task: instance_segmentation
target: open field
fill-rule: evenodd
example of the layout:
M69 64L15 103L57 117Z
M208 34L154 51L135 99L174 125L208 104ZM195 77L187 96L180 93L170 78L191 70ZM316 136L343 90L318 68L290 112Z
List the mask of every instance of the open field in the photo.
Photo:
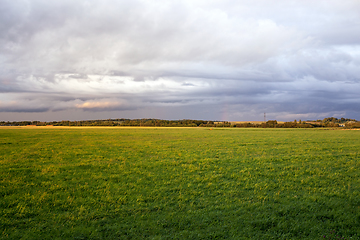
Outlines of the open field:
M171 128L106 128L10 127L0 129L0 239L224 239L339 239L336 235L349 239L360 239L360 131L350 131L315 129L245 129Z
M236 124L248 123L255 124L261 124L265 122L263 121L233 121L229 122L233 125ZM285 123L282 121L276 121L279 123Z

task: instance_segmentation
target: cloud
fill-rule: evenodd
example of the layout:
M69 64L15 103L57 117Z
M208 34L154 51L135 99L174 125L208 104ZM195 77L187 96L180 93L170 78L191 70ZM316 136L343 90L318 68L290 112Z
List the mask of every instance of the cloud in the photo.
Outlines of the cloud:
M103 99L101 100L96 100L88 101L80 103L75 104L75 107L79 109L85 110L98 111L107 111L112 110L112 111L116 110L118 111L129 110L133 110L134 108L129 107L125 104L116 100L117 99Z
M360 87L360 27L359 2L354 0L336 1L270 1L261 0L251 1L215 0L135 1L93 0L65 1L25 0L14 1L4 0L0 7L0 90L1 112L43 112L50 115L60 111L70 112L79 111L95 117L102 112L127 113L125 117L142 116L173 118L181 113L188 118L200 118L205 115L209 119L240 120L253 117L259 120L263 111L287 119L300 114L304 116L342 115L352 118L360 117L360 113L356 104L359 100L357 93Z
M42 104L34 100L30 100L25 103L20 101L9 101L3 102L5 101L0 101L0 112L18 112L22 113L33 112L46 112L50 110L50 109L46 104Z

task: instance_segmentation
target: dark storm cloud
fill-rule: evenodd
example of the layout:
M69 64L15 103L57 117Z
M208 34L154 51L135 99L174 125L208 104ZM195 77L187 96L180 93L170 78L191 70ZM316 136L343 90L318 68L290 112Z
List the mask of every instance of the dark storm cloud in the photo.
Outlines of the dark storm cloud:
M102 114L127 114L122 117L198 118L233 120L260 120L264 111L280 120L290 120L295 117L319 118L327 115L360 118L358 103L360 87L360 5L358 1L267 1L263 0L247 1L220 0L132 1L97 0L87 1L4 0L0 6L0 109L1 113L25 113L8 117L35 116L24 112L38 112L59 117L54 113L63 112L65 116L87 117L108 118Z

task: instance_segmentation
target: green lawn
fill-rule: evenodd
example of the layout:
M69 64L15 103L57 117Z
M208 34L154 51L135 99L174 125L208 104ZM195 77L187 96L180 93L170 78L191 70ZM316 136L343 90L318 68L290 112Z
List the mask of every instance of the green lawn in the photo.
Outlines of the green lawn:
M231 129L181 128L0 128L0 239L223 239L341 239L360 239L360 131L312 129Z

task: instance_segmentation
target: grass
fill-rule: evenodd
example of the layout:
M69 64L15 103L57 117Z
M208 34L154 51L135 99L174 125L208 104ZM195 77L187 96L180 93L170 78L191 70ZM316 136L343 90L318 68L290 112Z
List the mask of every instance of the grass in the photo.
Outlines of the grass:
M360 131L325 130L315 129L215 129L211 131L205 128L0 128L0 239L220 239L341 239L360 239Z

